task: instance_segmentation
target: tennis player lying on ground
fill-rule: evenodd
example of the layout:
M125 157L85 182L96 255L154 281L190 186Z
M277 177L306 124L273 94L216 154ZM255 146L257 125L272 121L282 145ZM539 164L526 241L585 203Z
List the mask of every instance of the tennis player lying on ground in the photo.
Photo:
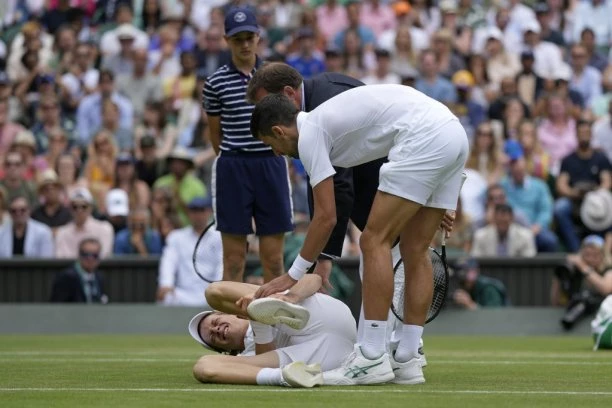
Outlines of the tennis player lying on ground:
M348 307L340 301L318 292L322 284L321 276L313 274L304 277L285 294L277 294L251 303L248 310L251 315L256 315L258 320L277 324L273 326L248 319L240 301L245 300L245 305L250 300L259 286L242 283L225 281L211 284L206 290L206 300L216 310L199 313L189 322L189 332L194 339L208 349L231 355L208 355L199 359L193 370L195 378L204 383L312 386L322 384L321 370L328 370L338 367L350 354L356 341L356 323ZM299 375L299 379L292 379L293 372ZM289 326L304 327L299 330Z

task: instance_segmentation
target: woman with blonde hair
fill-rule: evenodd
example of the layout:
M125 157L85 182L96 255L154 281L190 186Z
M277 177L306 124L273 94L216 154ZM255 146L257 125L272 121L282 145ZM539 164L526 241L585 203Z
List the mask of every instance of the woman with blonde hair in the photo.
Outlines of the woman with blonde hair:
M488 186L498 183L503 174L503 164L504 166L503 154L495 137L490 122L483 122L477 128L474 141L466 164L466 168L473 169L479 172L487 181Z
M549 176L550 164L550 158L547 152L545 152L537 138L535 123L529 120L523 120L518 127L518 140L522 147L527 168L528 173L532 176L547 181Z
M143 181L138 179L137 176L135 166L135 160L131 154L125 152L118 155L116 163L115 180L113 188L123 190L127 193L129 200L129 209L142 208L149 208L151 192L147 184Z
M418 61L418 57L413 45L411 30L411 26L403 24L397 27L395 39L394 43L395 47L394 51L392 52L391 69L392 72L400 73L412 69L416 69Z
M84 172L84 176L89 185L89 188L100 210L104 212L104 200L107 192L113 186L115 178L115 163L118 152L118 149L114 141L111 133L106 130L100 130L94 137L88 148L88 154Z

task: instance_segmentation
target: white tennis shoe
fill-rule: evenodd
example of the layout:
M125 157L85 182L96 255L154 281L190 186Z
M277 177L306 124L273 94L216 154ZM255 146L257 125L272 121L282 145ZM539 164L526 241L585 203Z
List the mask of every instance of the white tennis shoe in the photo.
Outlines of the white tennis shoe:
M302 362L294 362L287 365L282 369L282 385L297 388L311 388L315 386L323 384L323 378L320 365L316 364L307 365Z
M423 369L427 366L427 362L426 357L424 351L424 344L422 339L421 338L418 350L418 359L420 364ZM389 343L389 355L394 355L394 354L398 347L399 343L399 341L393 341Z
M332 370L323 373L323 381L325 385L370 385L387 383L395 378L391 365L389 357L387 353L375 359L369 359L363 355L360 345L356 344L353 351L339 368Z
M310 315L309 311L304 307L286 302L275 298L262 298L252 301L248 306L247 311L250 318L261 323L270 325L283 324L296 330L301 330L307 325Z
M391 364L395 378L390 381L395 384L412 385L425 383L425 379L423 373L421 363L418 357L413 358L406 362L398 362L391 356Z

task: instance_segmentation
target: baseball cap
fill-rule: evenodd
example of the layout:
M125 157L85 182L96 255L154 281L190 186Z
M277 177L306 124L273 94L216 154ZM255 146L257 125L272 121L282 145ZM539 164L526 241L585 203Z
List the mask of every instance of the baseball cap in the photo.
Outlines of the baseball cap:
M107 193L105 201L106 203L106 211L109 216L127 216L129 213L129 199L127 194L124 190L120 189L112 189Z
M514 140L509 140L505 142L504 150L506 154L512 162L513 161L518 160L524 156L524 152L522 147L520 143L518 141Z
M486 34L486 38L487 40L491 39L495 39L499 41L503 41L504 37L502 32L499 28L495 27L491 27L487 30Z
M135 161L134 157L128 152L122 152L117 156L116 161L117 164L133 164Z
M191 210L200 210L210 208L212 207L212 199L209 197L205 197L201 196L203 197L196 197L194 198L188 203L187 208Z
M458 70L452 77L452 82L456 87L464 89L470 88L475 85L475 81L473 76L470 71L464 70Z
M210 345L203 340L199 333L199 326L202 320L206 317L215 311L205 311L197 314L191 319L188 326L188 330L191 336L200 344L206 348L213 351L222 352L219 350Z
M541 27L538 21L530 19L523 25L522 30L523 33L532 32L538 34L541 32Z
M582 246L590 245L595 246L600 249L604 247L605 241L601 236L595 235L591 234L593 235L589 235L583 239L582 244Z
M135 39L136 36L135 33L136 30L134 26L128 23L124 23L117 28L115 32L118 39Z
M70 201L72 202L79 201L83 201L89 204L93 204L93 197L89 190L87 188L83 187L79 187L72 191L70 195Z
M229 37L241 32L248 32L259 33L259 29L257 23L256 16L250 8L242 7L235 8L232 8L227 14L225 18L225 34Z
M522 59L530 59L534 60L535 58L535 56L532 50L525 50L521 52L520 57Z

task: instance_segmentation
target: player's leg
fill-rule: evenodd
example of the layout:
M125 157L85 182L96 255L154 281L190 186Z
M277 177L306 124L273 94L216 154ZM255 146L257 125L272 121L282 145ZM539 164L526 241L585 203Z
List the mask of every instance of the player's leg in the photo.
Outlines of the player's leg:
M222 281L210 284L206 289L205 294L208 304L214 309L225 313L244 316L242 309L236 306L235 302L242 297L254 294L258 287L259 286L240 282Z
M271 373L268 377L260 380L270 382L264 385L281 385L281 375L279 358L276 351L273 351L254 356L241 356L209 355L201 357L194 366L193 371L194 377L199 381L205 383L232 384L259 384L258 379L258 375L263 369L263 372L260 377L266 377L266 374ZM276 380L277 384L273 384Z

